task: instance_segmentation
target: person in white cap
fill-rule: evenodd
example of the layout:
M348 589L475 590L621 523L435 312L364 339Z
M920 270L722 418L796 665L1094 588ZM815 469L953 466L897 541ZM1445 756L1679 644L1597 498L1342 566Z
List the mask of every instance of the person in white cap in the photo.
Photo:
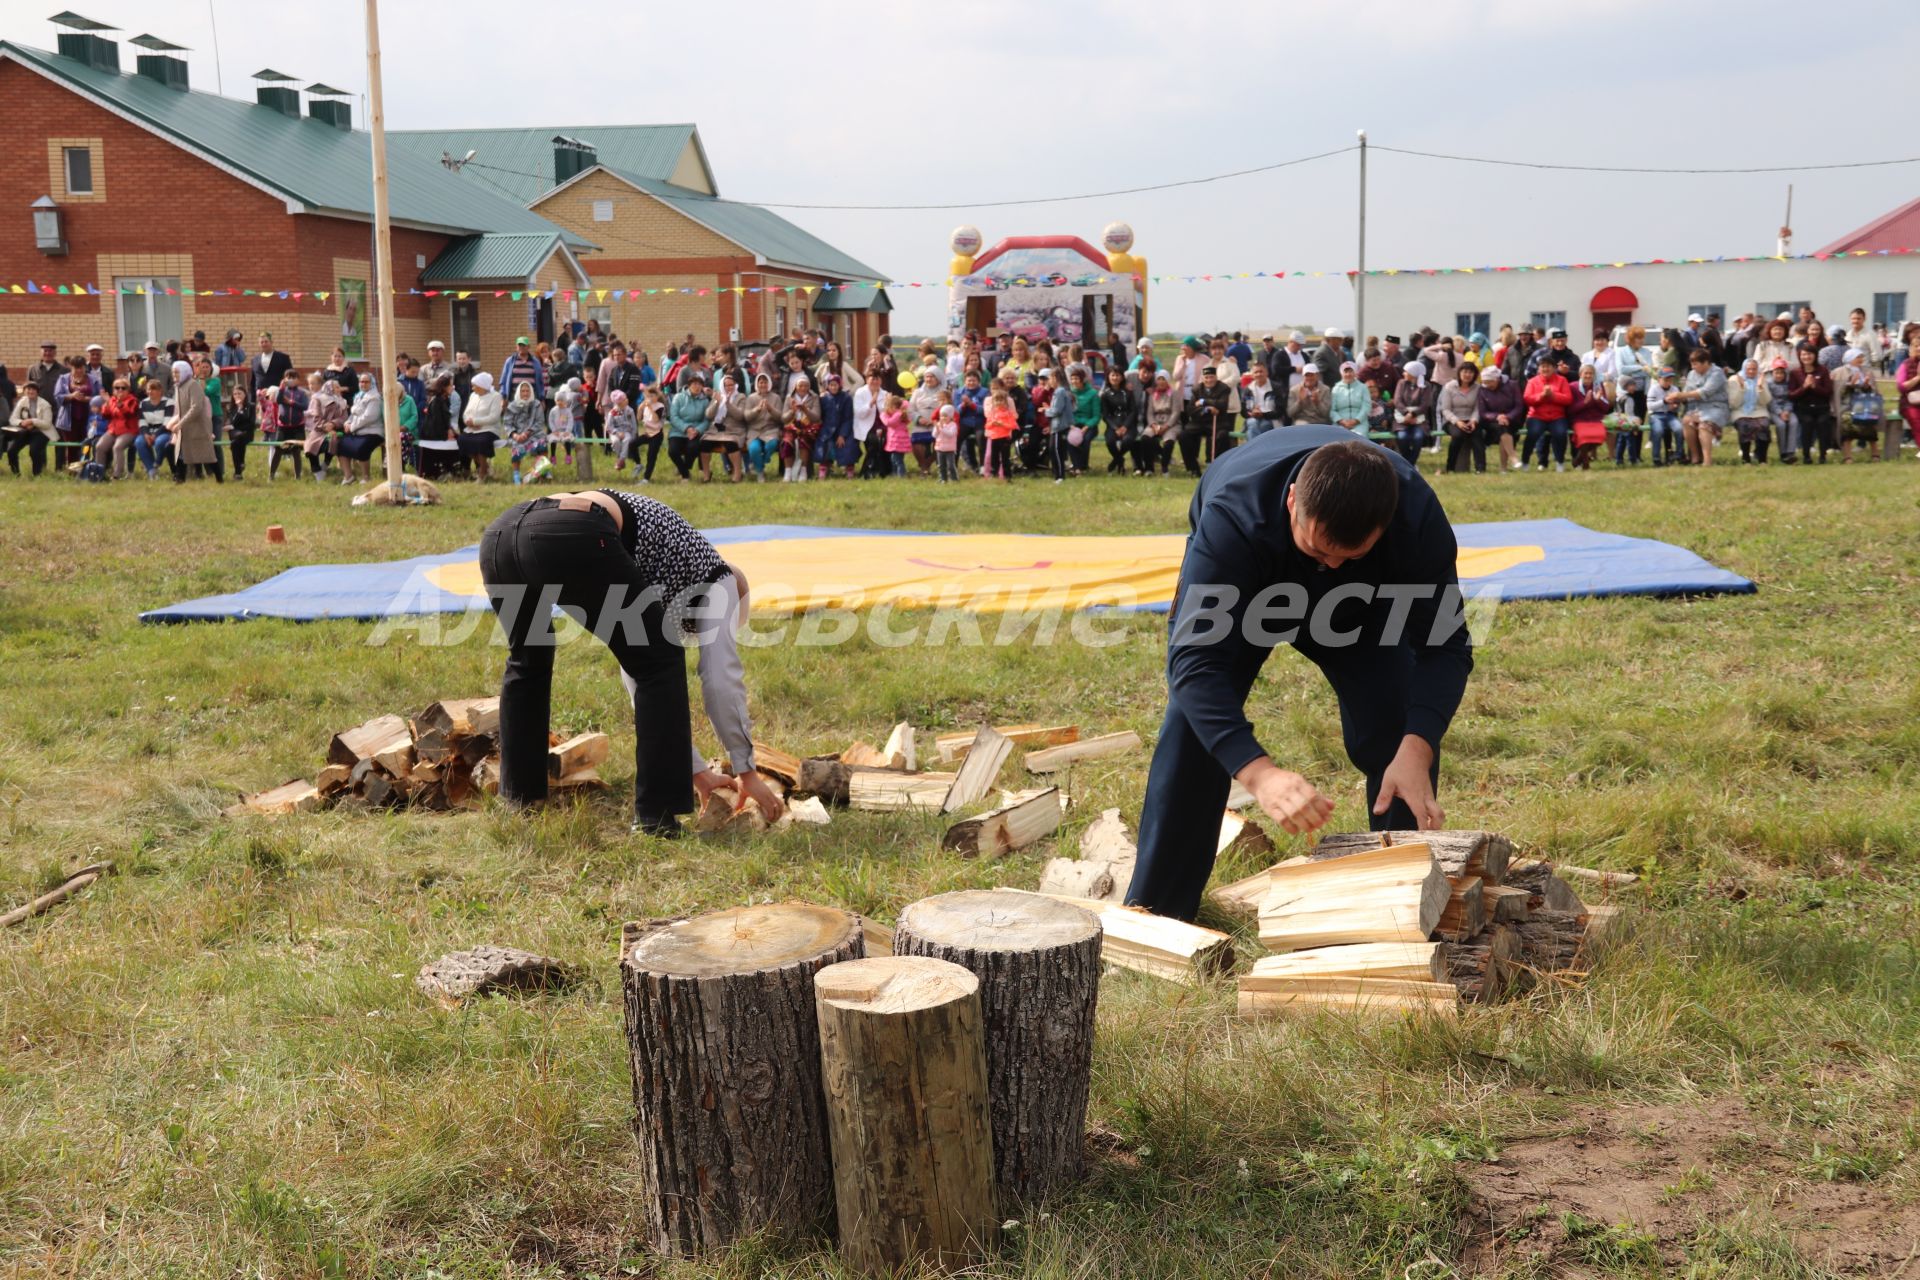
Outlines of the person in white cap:
M443 376L452 377L455 371L453 365L448 361L444 343L436 338L427 343L428 360L421 368L420 375L423 385L431 387L438 378Z
M1312 354L1312 361L1319 371L1321 385L1331 387L1339 378L1339 366L1348 359L1344 344L1345 336L1344 331L1338 328L1328 328L1323 335L1323 342Z

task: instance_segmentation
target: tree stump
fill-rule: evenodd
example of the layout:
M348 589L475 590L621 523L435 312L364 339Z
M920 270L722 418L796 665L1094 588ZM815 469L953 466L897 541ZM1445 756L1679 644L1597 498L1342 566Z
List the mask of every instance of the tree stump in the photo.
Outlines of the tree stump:
M634 1126L642 1157L643 1211L650 1243L660 1253L685 1256L716 1248L759 1229L800 1237L826 1227L832 1210L829 1152L813 984L821 967L865 955L859 919L848 912L807 903L740 907L640 929L625 945L621 967L635 1106Z
M1080 907L1031 894L1003 891L960 891L924 899L907 907L896 923L894 954L929 956L957 963L978 977L985 1027L996 1183L1004 1206L1081 1176L1103 929L1096 916Z
M842 1257L853 1267L871 1275L896 1275L919 1261L954 1267L979 1261L995 1241L996 1227L986 1063L978 978L957 964L925 957L890 956L859 960L822 969L814 978L822 1071L832 1141L833 1175Z

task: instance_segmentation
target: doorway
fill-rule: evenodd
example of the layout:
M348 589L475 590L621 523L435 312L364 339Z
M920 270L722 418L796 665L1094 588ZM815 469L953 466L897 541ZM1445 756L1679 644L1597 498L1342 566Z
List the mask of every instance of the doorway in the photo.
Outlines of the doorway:
M1592 313L1594 334L1599 335L1603 334L1610 337L1616 328L1630 324L1632 317L1632 311L1617 310L1615 311L1597 311Z
M451 305L451 346L453 352L465 351L475 358L479 357L480 330L477 300L454 300Z

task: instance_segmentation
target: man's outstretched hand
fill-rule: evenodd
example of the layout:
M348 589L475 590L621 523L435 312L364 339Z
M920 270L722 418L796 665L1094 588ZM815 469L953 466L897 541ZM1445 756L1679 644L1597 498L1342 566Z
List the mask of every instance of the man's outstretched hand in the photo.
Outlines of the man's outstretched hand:
M762 775L749 771L737 776L732 776L713 770L703 770L694 774L693 783L702 808L714 792L723 789L732 789L740 796L739 807L743 809L748 802L757 805L769 823L778 820L784 809L784 804Z
M1413 814L1418 830L1440 830L1444 827L1445 813L1437 802L1430 777L1433 758L1432 748L1423 738L1410 734L1405 737L1395 757L1384 772L1373 811L1375 815L1385 814L1396 797L1405 802Z
M1240 770L1237 776L1266 814L1289 834L1303 834L1319 828L1330 819L1334 805L1302 776L1292 771L1280 769L1266 756L1261 756Z

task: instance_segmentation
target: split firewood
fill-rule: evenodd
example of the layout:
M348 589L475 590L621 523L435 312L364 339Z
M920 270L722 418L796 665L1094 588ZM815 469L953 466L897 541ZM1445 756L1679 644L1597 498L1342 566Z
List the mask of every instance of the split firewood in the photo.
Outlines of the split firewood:
M1271 887L1273 866L1213 889L1208 897L1230 915L1250 919L1256 916ZM1302 865L1312 860L1302 855L1277 863L1277 867Z
M319 790L312 784L300 779L294 779L268 790L243 797L241 801L225 810L228 815L255 814L278 816L314 811L322 806L323 798Z
M1243 1018L1305 1012L1318 1008L1365 1013L1430 1013L1446 1017L1457 1016L1460 999L1453 983L1383 978L1349 977L1326 977L1277 980L1270 989L1248 990L1243 986L1238 995L1238 1011Z
M958 775L948 773L908 774L889 770L859 769L848 774L848 803L851 808L873 811L913 809L940 813Z
M548 784L549 794L581 790L604 788L605 784L596 768L589 766L574 770L558 778L550 778Z
M1271 854L1274 848L1271 839L1259 824L1228 809L1223 815L1216 848L1216 857L1224 857L1230 852L1244 853L1256 856Z
M1439 936L1449 941L1460 942L1479 934L1486 925L1482 881L1476 875L1449 880L1450 897L1434 930Z
M916 731L908 721L902 721L895 725L881 751L887 767L909 772L917 771Z
M370 754L374 762L392 778L403 779L409 777L415 758L411 733L404 730L376 748Z
M831 820L828 810L818 796L810 796L789 801L781 817L776 823L777 828L797 823L805 825L829 825Z
M794 791L803 795L816 795L830 806L845 807L849 805L851 780L855 775L865 773L886 773L895 777L924 775L907 775L895 770L849 765L832 756L807 758L799 763ZM954 775L942 774L950 780Z
M769 823L757 803L742 803L742 796L732 787L721 787L710 793L695 820L695 830L703 833L730 832L758 832L768 830Z
M352 766L392 741L396 736L408 733L407 722L399 715L388 714L376 717L357 727L335 735L328 746L328 763Z
M777 779L791 790L800 786L801 760L797 757L754 739L752 743L757 772L764 776Z
M497 737L499 716L499 697L490 697L440 701L432 704L411 720L410 725L417 760L444 761L457 753L461 740L478 736Z
M861 929L863 934L866 956L890 955L893 953L894 929L863 915L861 919Z
M1029 772L1042 774L1055 772L1076 763L1103 758L1137 749L1142 744L1138 734L1130 730L1076 741L1028 753L1024 762Z
M351 773L350 766L331 764L321 769L314 781L315 788L323 799L329 799L348 788Z
M1057 829L1065 815L1058 788L1045 788L1009 804L972 818L965 819L949 827L942 840L942 847L968 856L999 856L1026 847Z
M1315 858L1338 857L1368 849L1415 843L1426 843L1447 877L1454 878L1472 875L1494 884L1509 882L1507 872L1512 853L1511 841L1499 833L1477 830L1437 831L1401 831L1329 833L1321 836L1311 856Z
M606 733L590 732L575 735L548 750L548 770L550 778L563 778L578 771L596 766L606 760L610 753L610 739Z
M840 754L839 760L844 764L876 768L886 768L891 766L889 757L869 743L856 741Z
M1623 908L1617 905L1596 905L1588 907L1586 913L1587 921L1583 944L1583 949L1589 956L1617 922Z
M1061 745L1079 740L1080 732L1078 725L1060 725L1018 724L994 727L996 732L1018 746L1031 749ZM974 743L977 730L939 735L935 739L936 750L943 764L956 762L964 758Z
M949 792L943 799L941 812L953 813L978 802L990 792L1013 746L1012 741L984 724L977 730L972 746L960 764Z
M1381 978L1433 982L1449 981L1445 950L1449 944L1438 942L1405 942L1401 943L1373 943L1322 947L1262 957L1255 961L1250 974L1240 980L1240 990L1262 990L1273 978L1335 977Z
M1045 894L1072 903L1098 915L1103 928L1102 959L1106 963L1182 983L1195 984L1231 970L1234 955L1231 939L1224 933L1114 903Z
M457 740L456 751L459 759L470 769L489 757L497 758L499 749L497 734L477 734Z
M1543 907L1547 910L1579 914L1585 911L1585 905L1569 884L1556 875L1550 864L1534 858L1512 863L1503 882L1526 890L1533 896L1529 906L1535 911Z
M1259 910L1260 941L1271 950L1286 951L1336 944L1365 942L1424 941L1431 937L1451 896L1451 887L1427 845L1419 842L1272 869L1271 887Z
M1082 833L1079 859L1052 858L1043 871L1039 886L1040 893L1102 901L1121 902L1132 878L1138 852L1116 807L1104 810Z
M497 756L489 756L476 763L472 768L470 776L472 785L475 790L489 794L497 794L499 789L500 771L500 763Z
M61 885L23 905L0 915L0 928L10 927L42 914L80 891L114 869L112 862L100 862L81 868L70 875Z
M1491 1002L1503 996L1516 979L1521 947L1519 935L1513 926L1494 925L1471 938L1461 941L1450 941L1439 944L1447 972L1444 980L1454 983L1462 1000L1469 1002Z
M1532 896L1527 889L1513 885L1491 885L1483 883L1482 890L1488 923L1517 924L1528 918Z
M1518 961L1534 979L1583 977L1582 944L1586 931L1587 914L1550 910L1534 911L1527 922L1514 926L1519 938Z

